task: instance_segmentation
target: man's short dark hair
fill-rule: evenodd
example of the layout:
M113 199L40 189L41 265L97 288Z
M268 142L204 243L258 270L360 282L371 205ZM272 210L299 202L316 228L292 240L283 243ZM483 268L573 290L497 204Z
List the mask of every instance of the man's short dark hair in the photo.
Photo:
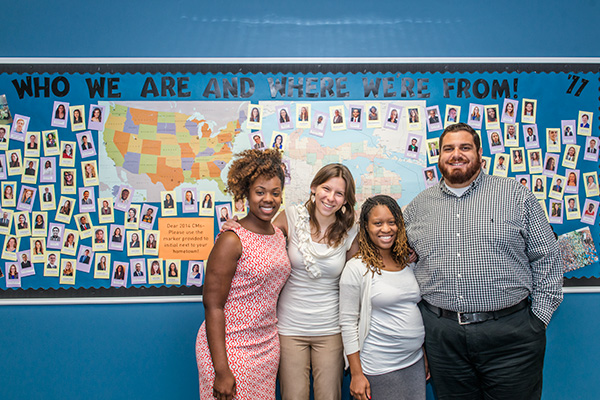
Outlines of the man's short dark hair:
M465 123L457 123L448 126L444 130L442 134L439 139L439 148L441 149L443 145L443 140L445 136L449 133L459 131L466 131L471 134L474 143L477 151L479 151L481 147L480 138L476 131L469 125Z

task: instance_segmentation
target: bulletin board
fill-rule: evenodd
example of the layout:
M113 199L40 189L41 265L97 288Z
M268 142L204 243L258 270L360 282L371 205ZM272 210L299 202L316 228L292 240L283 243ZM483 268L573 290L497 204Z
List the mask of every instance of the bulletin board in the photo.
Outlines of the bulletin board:
M1 258L0 299L184 296L201 295L204 267L222 218L245 214L245 204L235 204L225 190L227 168L234 154L248 148L280 148L288 172L283 205L306 201L311 178L322 165L340 161L351 169L357 184L358 207L369 195L390 194L403 206L439 179L437 140L446 125L456 122L470 123L481 135L486 173L514 178L530 188L542 204L558 237L564 260L565 286L594 288L600 285L598 210L600 200L598 173L600 143L599 62L582 59L559 62L512 60L354 60L317 62L274 60L194 60L176 64L171 60L0 59L0 232Z

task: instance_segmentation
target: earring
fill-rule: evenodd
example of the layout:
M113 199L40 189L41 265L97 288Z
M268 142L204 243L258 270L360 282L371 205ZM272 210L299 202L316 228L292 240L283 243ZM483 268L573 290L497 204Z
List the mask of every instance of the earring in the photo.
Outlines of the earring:
M342 213L345 213L346 212L346 208L344 204L341 209Z
M316 199L315 198L315 193L311 193L310 200L312 203L315 203Z

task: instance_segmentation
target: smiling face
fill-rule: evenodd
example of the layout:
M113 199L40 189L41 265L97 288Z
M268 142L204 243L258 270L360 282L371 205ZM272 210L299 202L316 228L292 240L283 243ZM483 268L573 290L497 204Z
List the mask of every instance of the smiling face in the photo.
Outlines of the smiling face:
M394 245L398 231L398 227L395 218L387 206L381 205L376 205L371 211L368 216L367 230L368 236L376 248L386 251L391 250Z
M477 150L472 134L467 131L461 130L449 132L443 138L440 157L438 163L439 168L448 186L458 188L468 186L477 176L481 168L481 162L482 152L481 148Z
M311 191L315 194L315 205L316 213L324 217L328 217L333 215L343 206L346 201L345 195L346 187L346 181L341 177L334 177L315 187L311 187Z
M248 202L249 214L263 221L271 221L276 214L280 207L282 198L282 182L278 177L266 178L259 176L250 186L248 194Z

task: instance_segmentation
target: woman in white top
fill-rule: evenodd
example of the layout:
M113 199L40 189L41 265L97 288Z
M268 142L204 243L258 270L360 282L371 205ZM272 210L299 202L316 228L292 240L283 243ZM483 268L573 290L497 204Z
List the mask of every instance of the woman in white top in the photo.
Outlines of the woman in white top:
M350 367L351 374L350 393L356 400L378 399L425 400L426 367L422 349L425 333L422 319L417 303L421 300L419 288L409 263L409 249L401 211L396 201L389 196L379 195L370 198L363 204L360 217L359 250L358 255L347 263L340 281L340 323L345 351Z
M339 324L339 278L346 262L358 250L358 244L354 241L357 231L354 212L355 198L355 182L348 168L341 164L329 164L320 169L311 182L311 197L305 204L291 206L277 216L273 222L287 236L288 252L293 271L280 294L277 311L281 350L279 377L282 400L308 400L310 393L310 374L312 369L315 400L340 400L343 375L343 348ZM232 221L228 221L227 227L231 226Z

